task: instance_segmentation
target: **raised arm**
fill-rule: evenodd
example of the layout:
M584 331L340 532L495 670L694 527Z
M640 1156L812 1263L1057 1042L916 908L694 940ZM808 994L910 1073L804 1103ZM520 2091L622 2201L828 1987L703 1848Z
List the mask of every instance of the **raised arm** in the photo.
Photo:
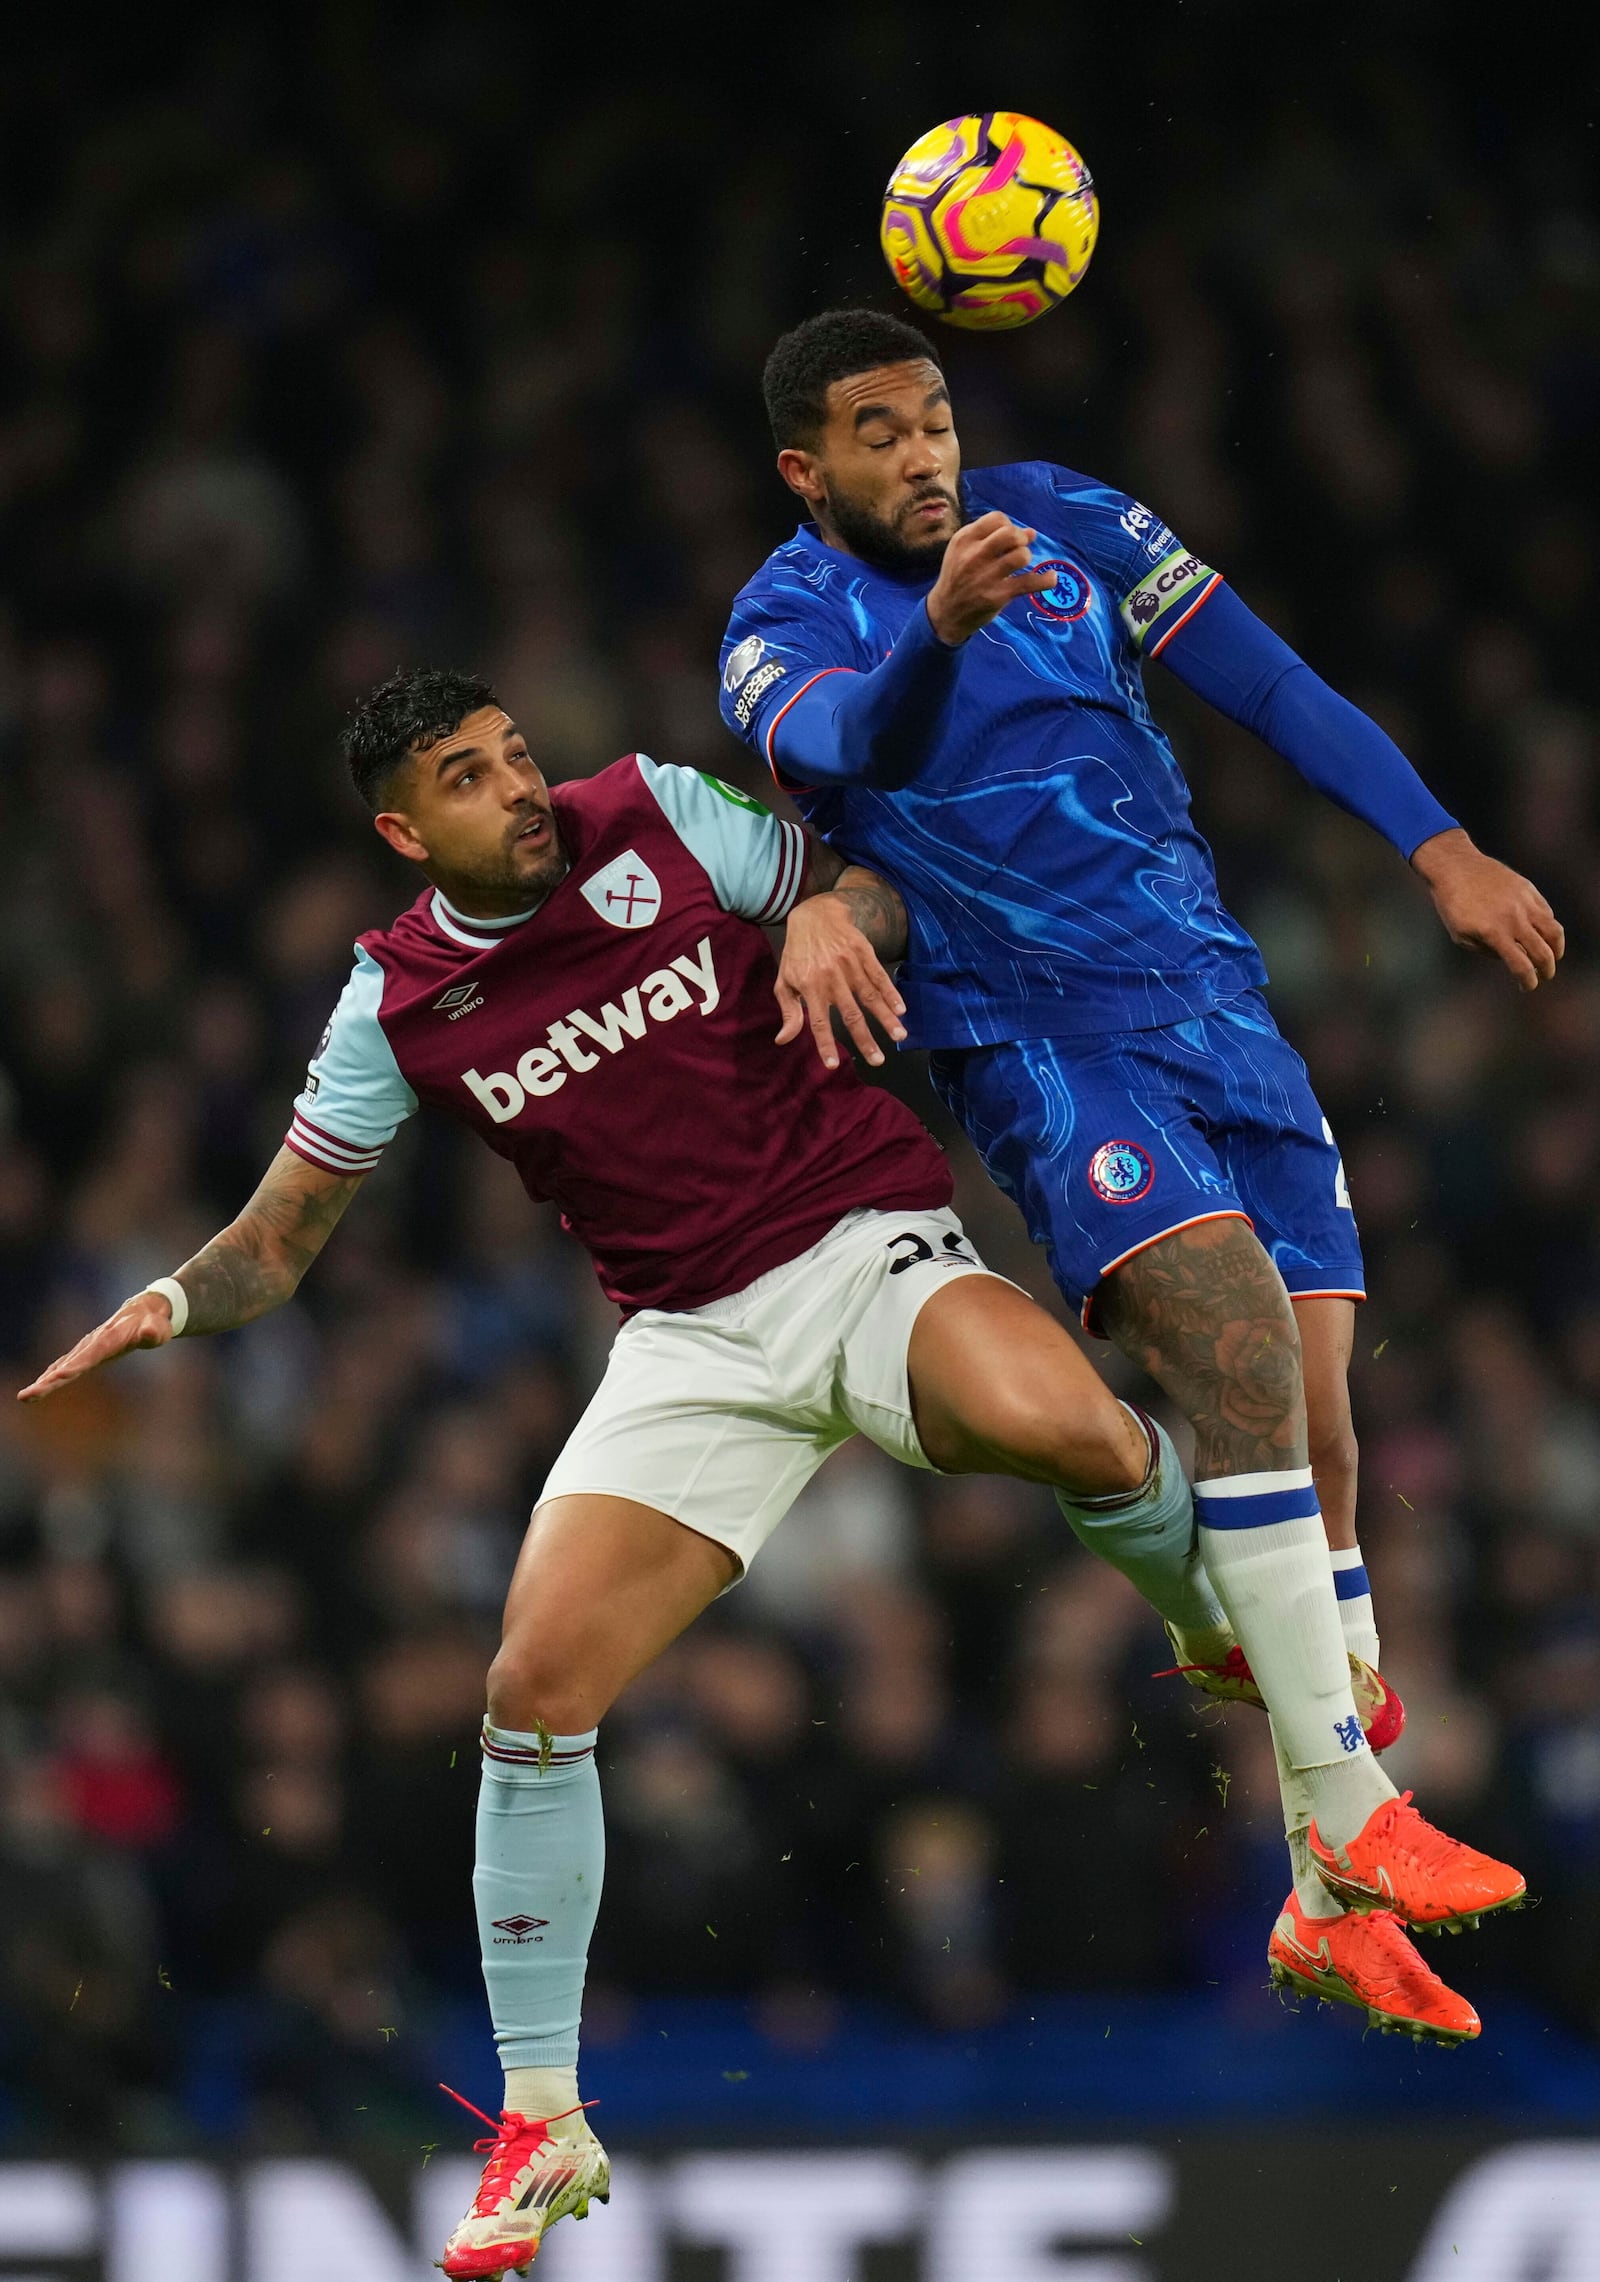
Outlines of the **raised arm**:
M799 899L790 915L774 990L783 1018L776 1042L791 1043L808 1024L820 1058L830 1070L839 1066L839 1050L831 1018L836 1010L863 1057L876 1067L884 1058L866 1018L870 1012L897 1042L904 1039L904 1003L885 968L905 956L908 939L907 911L897 889L867 868L851 864L820 839L808 834L807 867Z
M333 1174L285 1147L278 1153L244 1211L175 1273L187 1307L182 1336L230 1330L265 1314L291 1297L365 1178L365 1174ZM178 1335L172 1299L160 1291L148 1290L134 1295L19 1394L19 1401L38 1401L106 1363L135 1350L161 1347Z
M1552 978L1564 948L1564 933L1545 898L1531 882L1477 848L1381 727L1330 687L1220 581L1153 651L1196 694L1262 738L1323 794L1382 833L1424 878L1451 940L1498 955L1524 991Z
M868 672L821 666L786 702L777 691L766 737L767 759L791 783L814 788L831 784L864 783L892 791L909 783L920 770L955 688L962 644L1016 597L1045 590L1054 583L1055 571L1030 572L1026 561L1035 534L994 510L956 532L946 549L935 586L913 613L886 660Z

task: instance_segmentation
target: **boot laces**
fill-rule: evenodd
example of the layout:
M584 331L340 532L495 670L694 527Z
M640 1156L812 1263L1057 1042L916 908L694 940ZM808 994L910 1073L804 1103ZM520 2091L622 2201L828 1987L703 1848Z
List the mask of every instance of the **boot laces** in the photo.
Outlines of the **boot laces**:
M1225 1676L1231 1679L1253 1678L1242 1649L1236 1644L1230 1649L1221 1663L1183 1663L1152 1673L1152 1677L1166 1677L1200 1673Z
M473 2143L473 2152L489 2156L473 2210L475 2216L491 2215L504 2200L514 2179L531 2155L541 2155L555 2146L549 2128L553 2122L581 2113L596 2102L580 2102L577 2106L547 2119L533 2119L505 2110L498 2121L441 2081L438 2088L490 2127L491 2137Z
M1356 1931L1362 1944L1377 1952L1383 1972L1363 1975L1374 1987L1397 1991L1431 1992L1444 1986L1408 1938L1399 1920L1390 1912L1374 1912L1362 1919Z
M1423 1871L1440 1871L1458 1865L1467 1848L1430 1823L1411 1804L1414 1793L1408 1790L1389 1803L1387 1821L1374 1836L1387 1836L1397 1851L1402 1851Z

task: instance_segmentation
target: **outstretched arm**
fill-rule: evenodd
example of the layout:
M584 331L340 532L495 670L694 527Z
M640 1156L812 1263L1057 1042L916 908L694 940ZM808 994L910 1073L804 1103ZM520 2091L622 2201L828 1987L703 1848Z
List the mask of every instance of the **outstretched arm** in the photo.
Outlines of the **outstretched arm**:
M871 1012L897 1042L904 1039L904 1003L885 968L905 955L909 927L903 902L894 886L866 868L849 864L827 844L808 834L808 864L800 900L790 915L775 990L783 1018L776 1042L791 1043L808 1024L820 1058L829 1070L839 1066L839 1050L830 1018L835 1009L864 1058L876 1067L884 1058L865 1016Z
M1154 652L1196 694L1262 738L1318 790L1384 835L1424 878L1451 939L1498 955L1524 991L1552 978L1564 948L1564 933L1543 895L1528 880L1482 852L1432 794L1393 740L1374 722L1325 683L1225 585L1219 584Z
M290 1298L365 1178L365 1174L337 1175L315 1166L288 1148L280 1150L244 1211L176 1273L189 1305L184 1336L229 1330L259 1317ZM175 1336L172 1305L164 1295L148 1291L131 1296L114 1314L20 1392L19 1400L35 1402L128 1352L162 1346Z

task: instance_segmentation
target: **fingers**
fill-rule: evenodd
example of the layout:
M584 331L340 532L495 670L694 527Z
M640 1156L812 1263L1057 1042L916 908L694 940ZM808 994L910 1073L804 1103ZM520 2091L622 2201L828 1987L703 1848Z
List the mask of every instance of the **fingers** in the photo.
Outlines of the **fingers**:
M829 1070L839 1067L840 1053L832 1019L836 1013L863 1058L873 1067L881 1067L886 1059L868 1020L875 1019L897 1044L905 1041L904 1003L886 973L869 953L855 969L841 962L796 984L781 975L773 987L784 1017L775 1042L789 1044L808 1023L820 1059Z
M1557 965L1557 954L1552 944L1535 928L1531 928L1518 940L1537 971L1540 979L1547 982L1554 979Z
M787 1044L799 1035L805 1019L805 1002L780 974L774 985L774 994L778 1001L782 1016L782 1023L774 1041L780 1045Z
M904 1043L907 1033L903 1022L904 1004L892 987L882 988L869 976L856 986L856 998L866 1012L872 1016L896 1043Z
M1001 510L991 510L964 527L964 531L956 535L958 541L964 541L964 551L977 555L1002 550L1020 543L1025 549L1037 535L1033 529L1016 525Z
M1549 947L1557 963L1565 954L1565 930L1547 903L1541 898L1534 917L1534 925L1539 935Z
M852 996L846 994L835 1001L836 1010L843 1022L847 1032L864 1059L873 1067L883 1066L884 1056L857 1000Z
M30 1385L19 1391L18 1401L29 1402L40 1400L84 1375L100 1361L107 1358L94 1350L104 1345L109 1326L103 1325L54 1362Z
M145 1295L141 1295L89 1333L64 1355L56 1360L32 1384L19 1390L18 1401L32 1402L44 1399L92 1371L136 1349L165 1345L171 1336L170 1315L163 1299L142 1305Z
M1523 945L1511 936L1486 946L1495 950L1521 990L1530 993L1538 988L1540 976Z
M825 998L812 998L807 1005L807 1012L813 1039L818 1055L827 1069L833 1070L839 1067L839 1051L832 1027L830 1006Z

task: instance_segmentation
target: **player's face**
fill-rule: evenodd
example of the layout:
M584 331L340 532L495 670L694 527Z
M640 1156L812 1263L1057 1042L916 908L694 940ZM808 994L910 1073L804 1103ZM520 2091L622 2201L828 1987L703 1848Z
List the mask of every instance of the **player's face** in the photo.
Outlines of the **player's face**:
M872 369L834 383L828 393L826 422L815 451L781 453L778 465L786 480L810 505L826 537L863 559L933 577L948 541L961 524L960 453L945 382L931 361L915 359Z
M379 832L399 852L418 863L452 903L476 917L506 916L533 907L564 877L567 866L547 788L519 729L499 707L486 707L466 717L454 732L414 754L401 778L397 806L374 819Z

